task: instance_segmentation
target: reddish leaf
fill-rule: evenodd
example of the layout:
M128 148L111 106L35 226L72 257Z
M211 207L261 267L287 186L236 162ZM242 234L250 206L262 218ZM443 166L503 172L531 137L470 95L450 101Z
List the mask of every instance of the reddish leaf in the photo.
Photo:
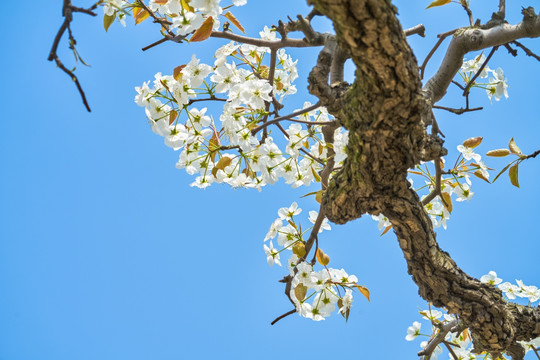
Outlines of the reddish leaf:
M195 31L195 32L192 37L191 36L190 42L198 42L203 41L209 38L212 32L214 21L213 19L210 15L203 23L199 29Z
M184 64L185 65L181 65L174 68L173 75L174 79L178 81L182 77L182 73L181 72L186 65Z
M169 125L171 125L176 119L178 115L178 113L174 110L172 110L169 114Z
M388 232L388 231L394 226L391 225L387 226L381 234L380 236L382 236Z

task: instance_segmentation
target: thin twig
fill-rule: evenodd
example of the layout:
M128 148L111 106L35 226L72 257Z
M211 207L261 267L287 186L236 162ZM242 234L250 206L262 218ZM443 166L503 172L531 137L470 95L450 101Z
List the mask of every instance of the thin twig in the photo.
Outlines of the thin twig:
M147 11L150 16L154 19L154 22L159 23L171 37L175 37L175 34L171 31L170 30L168 24L169 22L163 19L158 18L153 11L150 10L144 2L143 0L138 0L138 3L143 7L145 11Z
M436 336L429 340L427 344L422 351L418 352L418 356L424 356L425 359L428 359L436 348L440 343L444 343L444 339L449 332L460 332L463 330L463 326L459 320L453 320L445 324L438 326L440 330Z
M446 347L452 356L454 360L459 360L459 358L455 353L451 346L445 341L443 343Z
M468 95L470 89L474 84L476 80L480 75L491 58L498 48L500 46L497 46L493 47L488 56L477 72L469 82L465 88L463 95L464 96Z
M274 89L274 80L277 58L277 49L272 49L271 52L270 66L268 78L269 83L272 88L269 95L273 98L274 94L273 95ZM262 120L263 124L267 122L269 114L270 104L271 106L271 101L265 101L265 110L266 114ZM268 134L266 126L264 127L263 134L261 142L264 142Z
M469 112L478 111L483 109L483 107L471 108L460 108L458 109L441 106L435 105L433 105L433 108L448 111L455 114L460 115L464 113Z
M273 325L279 321L280 320L286 317L295 313L296 313L296 309L295 309L288 311L288 312L281 315L275 319L271 322L271 325Z
M457 30L458 29L455 29L448 32L440 34L437 36L439 39L435 45L426 57L420 68L420 73L421 79L423 79L426 66L429 61L433 55L445 39L449 36L454 34Z
M307 123L316 125L319 123L313 122L307 122L299 120L293 119L292 118L309 112L316 109L320 107L320 102L315 103L317 104L311 106L304 109L298 110L290 114L272 119L272 120L264 123L252 130L252 134L254 135L262 129L266 128L268 126L279 122L285 120L293 121L294 122ZM322 122L319 124L323 125L327 122Z
M518 54L516 49L513 49L508 43L503 45L512 56L516 57L517 55Z
M70 77L75 84L78 90L82 100L88 112L91 112L91 110L81 85L77 77L73 72L73 71L66 68L58 56L57 52L60 41L67 29L68 31L70 42L70 48L73 48L75 41L71 32L70 24L73 19L73 12L78 12L93 16L98 16L93 10L102 2L98 1L88 8L86 9L73 6L70 0L64 0L63 5L62 12L64 20L54 39L48 58L48 61L54 61L59 68Z
M471 28L473 25L474 27L474 21L472 12L469 7L467 1L461 1L461 4L463 8L464 8L468 15Z
M539 61L540 61L540 56L539 56L534 53L529 49L519 42L517 41L513 41L513 45L514 44L522 49L523 49L527 56L530 56L534 58Z
M538 150L533 153L529 155L527 155L524 159L536 158L540 153L540 150Z

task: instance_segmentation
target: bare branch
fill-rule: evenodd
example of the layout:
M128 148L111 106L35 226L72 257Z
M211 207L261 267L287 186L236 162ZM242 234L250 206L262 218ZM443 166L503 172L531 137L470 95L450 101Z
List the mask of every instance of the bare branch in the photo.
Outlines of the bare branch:
M271 322L271 325L273 325L282 319L286 317L295 313L296 313L296 309L295 309L288 311L289 312L283 314L279 316Z
M422 351L418 352L418 356L424 356L425 359L429 359L431 355L436 348L439 344L443 343L446 336L449 332L460 332L464 330L463 326L459 320L454 320L444 324L440 325L438 334L430 340L426 346Z
M433 55L445 39L449 36L454 34L457 30L458 29L455 29L448 32L441 34L438 35L439 40L437 42L430 52L429 52L424 61L420 67L420 75L421 79L423 79L426 66L429 61Z
M458 109L441 106L434 105L433 108L438 109L444 110L455 114L457 115L461 115L467 112L471 112L476 111L483 110L483 107L471 108L460 108Z
M70 24L73 19L72 12L80 12L92 16L96 16L98 15L92 11L97 8L97 7L101 1L97 2L90 7L86 9L73 6L70 0L64 0L63 5L62 12L64 20L54 39L48 58L48 61L54 61L60 69L70 77L75 84L78 90L82 100L88 112L91 112L91 110L81 85L77 77L72 70L67 69L62 62L57 54L57 51L60 41L67 29L69 33L70 43L70 47L74 46L75 41L71 33Z
M445 57L438 71L427 83L424 87L424 90L433 103L438 102L444 95L450 83L462 65L464 56L469 52L488 48L503 45L521 38L532 38L540 36L540 17L535 14L532 8L523 9L523 20L521 23L514 25L504 23L487 29L475 28L467 28L459 29L455 34L449 46Z
M405 36L410 36L416 34L417 34L422 37L425 37L425 27L423 24L419 24L415 26L408 29L405 29L404 32L407 35Z
M523 49L527 56L533 57L534 58L539 61L540 61L540 56L539 56L534 53L529 49L519 42L517 41L513 41L512 43L516 45L522 49Z

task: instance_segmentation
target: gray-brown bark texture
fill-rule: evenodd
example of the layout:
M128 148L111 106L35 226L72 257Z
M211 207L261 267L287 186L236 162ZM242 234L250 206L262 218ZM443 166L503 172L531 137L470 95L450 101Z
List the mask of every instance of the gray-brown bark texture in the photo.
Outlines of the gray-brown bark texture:
M418 286L420 295L438 307L446 307L450 312L458 315L463 324L471 329L476 352L486 351L495 354L506 351L516 359L523 358L523 348L515 342L540 337L540 312L538 308L532 308L506 303L499 290L467 275L459 268L448 254L439 248L430 218L425 212L418 196L408 185L407 170L423 160L436 159L445 153L441 141L425 131L431 120L430 102L423 93L416 59L407 43L401 26L396 17L396 10L390 0L307 0L320 12L333 21L339 46L350 55L357 69L355 83L345 92L333 92L333 97L312 85L310 89L349 132L348 157L343 167L330 183L323 199L324 212L331 221L342 224L368 213L375 214L384 213L391 221L407 262L409 272ZM310 83L314 83L317 79L311 78ZM315 71L313 78L321 71Z

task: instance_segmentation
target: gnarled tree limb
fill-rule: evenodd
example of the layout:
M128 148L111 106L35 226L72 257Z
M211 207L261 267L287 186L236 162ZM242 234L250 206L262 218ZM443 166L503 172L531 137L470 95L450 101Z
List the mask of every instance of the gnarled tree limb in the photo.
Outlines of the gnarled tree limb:
M524 20L518 25L501 24L488 29L470 28L458 30L454 36L440 69L422 90L416 59L408 45L396 15L396 10L390 0L307 0L316 10L332 19L337 34L338 46L350 55L357 68L355 82L342 96L341 106L328 109L349 131L348 157L341 171L333 177L324 196L322 205L329 220L342 224L368 213L375 214L384 213L391 221L408 266L408 270L418 287L421 296L439 307L446 307L450 313L458 314L460 321L471 330L475 352L486 351L495 355L505 351L515 359L523 359L524 349L516 341L527 341L540 335L540 309L508 303L503 298L500 290L469 276L460 269L449 255L438 246L431 221L416 193L410 189L406 178L407 170L423 160L435 159L445 154L441 140L425 131L431 121L431 105L443 97L448 86L459 69L467 52L501 45L522 37L540 37L540 20L531 9L524 9ZM313 92L324 105L332 101L329 89L322 85L315 88L327 90Z

